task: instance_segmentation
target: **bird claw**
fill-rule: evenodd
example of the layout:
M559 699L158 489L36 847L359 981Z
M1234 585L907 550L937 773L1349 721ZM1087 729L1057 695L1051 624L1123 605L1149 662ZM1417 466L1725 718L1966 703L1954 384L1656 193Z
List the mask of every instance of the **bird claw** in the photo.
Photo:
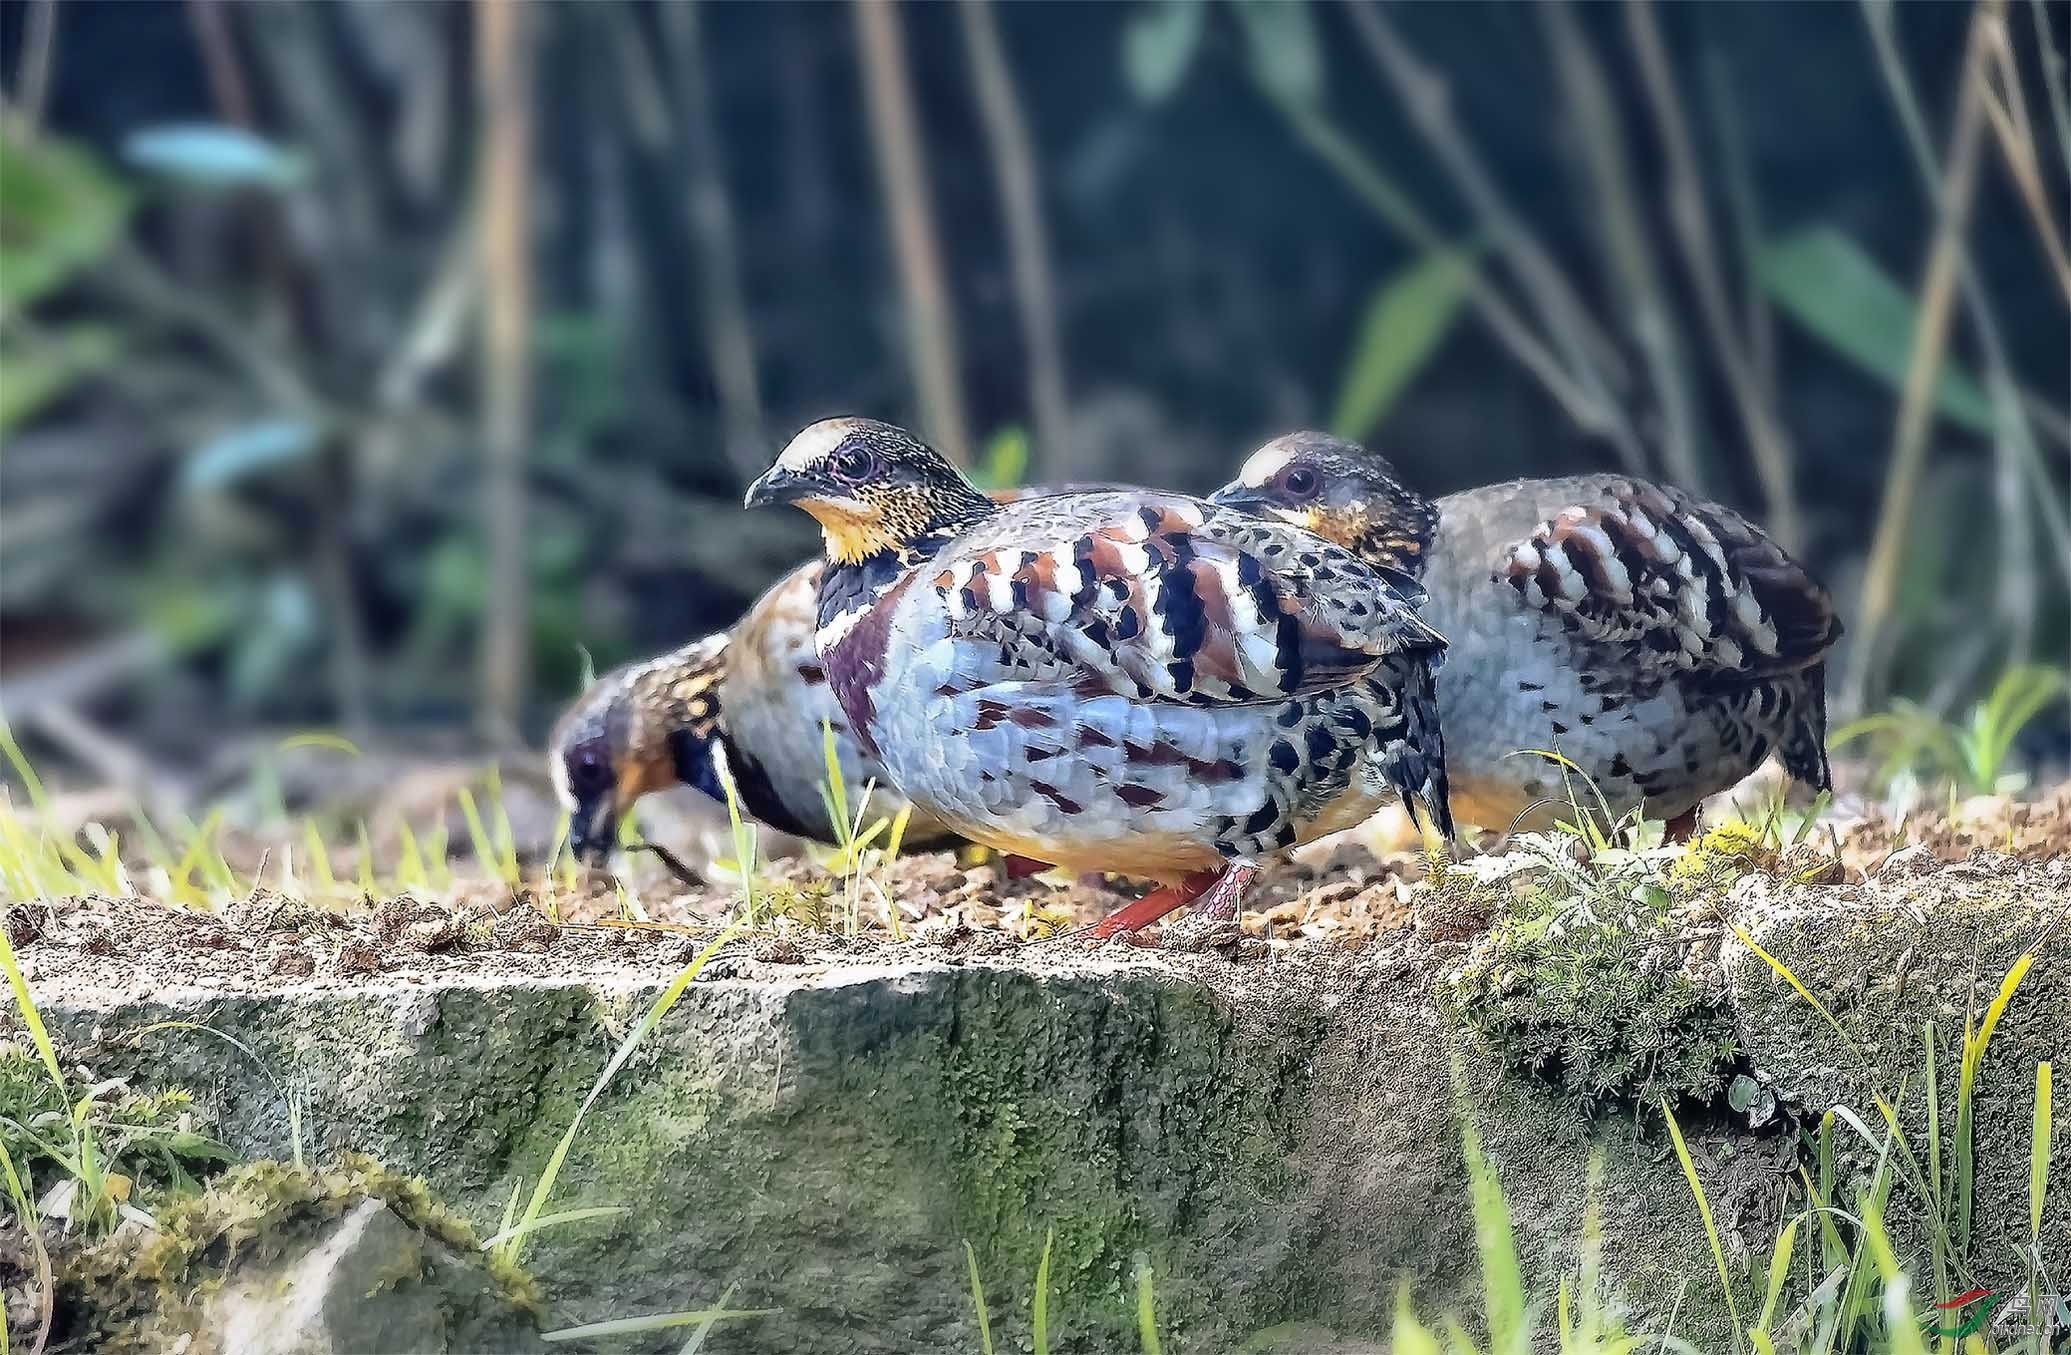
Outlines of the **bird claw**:
M1238 918L1196 916L1167 924L1160 939L1161 948L1176 953L1201 953L1226 947L1242 941L1245 934Z

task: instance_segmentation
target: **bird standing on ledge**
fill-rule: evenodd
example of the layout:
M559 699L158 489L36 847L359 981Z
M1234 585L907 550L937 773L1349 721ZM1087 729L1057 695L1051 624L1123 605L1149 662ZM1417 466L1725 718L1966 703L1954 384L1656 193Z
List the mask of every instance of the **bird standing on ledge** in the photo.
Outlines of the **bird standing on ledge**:
M788 573L760 597L734 627L653 659L616 669L597 680L564 712L549 741L549 764L557 794L570 815L571 847L579 859L600 864L614 847L618 822L644 794L688 784L724 805L727 796L717 770L721 757L734 780L743 812L776 829L826 842L839 840L820 793L827 779L822 722L832 728L851 806L861 804L865 785L875 781L869 805L873 817L896 817L903 804L876 763L858 745L829 689L814 643L819 560ZM918 809L909 823L904 841L918 847L938 843L950 835Z
M934 450L892 425L854 418L821 421L800 432L747 494L747 505L796 504L821 524L828 560L818 591L818 648L834 693L859 741L914 803L972 840L1078 872L1115 870L1169 885L1109 916L1093 934L1133 931L1189 901L1207 926L1234 921L1242 892L1266 855L1364 820L1392 791L1452 832L1432 678L1444 645L1381 574L1312 534L1175 494L1145 491L1069 494L999 506L976 490Z
M1414 576L1430 596L1423 613L1452 646L1439 689L1455 809L1462 820L1490 830L1542 827L1571 809L1562 766L1517 750L1555 750L1590 777L1614 820L1637 806L1686 838L1701 799L1732 786L1777 752L1793 778L1829 789L1823 659L1842 630L1827 591L1756 526L1723 506L1621 474L1509 481L1430 500L1405 486L1385 459L1324 433L1299 432L1268 442L1212 500L1304 527L1351 550L1365 561ZM1571 791L1583 811L1601 812L1586 786Z
M820 559L791 570L761 595L735 626L644 662L622 666L597 679L563 712L548 743L549 770L561 804L570 814L572 847L579 859L601 865L614 845L618 823L644 795L686 784L725 806L714 754L724 751L746 814L782 832L831 844L840 841L821 794L827 776L823 728L832 728L851 806L861 806L869 786L871 818L895 818L905 805L874 760L862 754L830 689L814 644ZM950 846L954 837L923 812L915 812L901 841L906 847ZM1073 488L1020 487L990 491L1002 503ZM1009 874L1031 874L1041 863L1009 862Z

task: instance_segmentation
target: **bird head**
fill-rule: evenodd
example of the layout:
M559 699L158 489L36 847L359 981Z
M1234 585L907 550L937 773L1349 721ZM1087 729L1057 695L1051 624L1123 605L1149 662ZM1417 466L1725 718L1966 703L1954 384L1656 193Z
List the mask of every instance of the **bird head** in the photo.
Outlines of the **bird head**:
M1436 504L1405 485L1387 459L1350 442L1322 432L1302 431L1278 437L1258 449L1245 463L1234 480L1210 496L1212 502L1291 523L1352 551L1368 563L1390 567L1418 579L1439 518Z
M570 817L570 847L579 860L601 866L615 846L619 822L642 796L682 782L723 800L724 794L716 773L715 746L721 737L719 692L728 638L720 633L648 662L626 666L600 677L564 712L549 741L550 773L560 802Z
M744 502L750 507L792 503L814 517L822 528L829 558L852 564L889 551L905 551L933 538L942 539L993 510L994 504L972 486L941 454L904 429L866 418L833 418L810 425L792 439L769 469L750 486Z

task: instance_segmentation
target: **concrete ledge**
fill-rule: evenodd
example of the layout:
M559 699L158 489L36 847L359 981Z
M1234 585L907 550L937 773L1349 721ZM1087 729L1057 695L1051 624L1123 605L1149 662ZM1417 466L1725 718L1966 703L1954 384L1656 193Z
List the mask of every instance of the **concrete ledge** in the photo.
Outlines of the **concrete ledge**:
M1128 1293L1134 1253L1151 1258L1170 1350L1222 1351L1290 1323L1340 1334L1348 1351L1381 1336L1405 1280L1426 1308L1474 1308L1478 1277L1460 1153L1455 1078L1510 1196L1526 1260L1571 1256L1596 1152L1610 1274L1642 1325L1658 1329L1679 1302L1678 1333L1705 1348L1725 1340L1710 1258L1681 1174L1656 1131L1636 1140L1633 1118L1587 1123L1460 1027L1440 1000L1444 974L1467 949L1402 935L1398 943L1349 954L1297 952L1252 962L1034 947L987 955L917 946L822 951L798 965L723 958L684 998L594 1108L563 1174L553 1207L624 1203L632 1213L544 1232L527 1257L567 1323L702 1305L738 1282L737 1303L782 1308L732 1348L815 1352L975 1350L963 1241L975 1246L998 1330L1024 1331L1037 1253L1054 1230L1052 1322L1062 1350L1133 1349ZM187 1086L241 1151L286 1155L288 1118L273 1076L305 1089L311 1152L355 1149L415 1173L470 1218L494 1221L515 1182L531 1184L618 1040L683 957L681 940L645 939L506 956L416 954L373 976L326 972L286 983L226 959L202 983L168 984L164 958L125 968L53 931L24 948L38 1000L98 1073ZM1916 1066L1922 1021L1958 1038L1966 1002L1982 1010L2012 958L2070 905L2060 865L1972 879L1811 888L1745 880L1732 905L1748 934L1822 993L1872 1061L1856 1066L1826 1024L1730 935L1693 965L1736 1018L1751 1064L1788 1110L1868 1104L1870 1080L1893 1087ZM2035 1061L2065 1058L2071 999L2060 933L2008 1011L1979 1084L1981 1238L2025 1224L2025 1147ZM1799 1151L1795 1135L1775 1125L1760 1134L1694 1111L1685 1121L1721 1223L1738 1245L1767 1245ZM266 1069L205 1035L147 1026L197 1021L251 1046ZM2071 1227L2060 1191L2046 1226Z

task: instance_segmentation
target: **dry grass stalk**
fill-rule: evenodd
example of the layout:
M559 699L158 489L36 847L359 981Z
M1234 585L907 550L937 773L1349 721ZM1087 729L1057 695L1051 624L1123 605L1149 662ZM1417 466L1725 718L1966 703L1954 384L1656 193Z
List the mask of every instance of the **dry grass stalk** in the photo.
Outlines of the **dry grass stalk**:
M532 120L528 29L535 12L514 0L476 0L474 40L483 154L483 207L479 243L485 284L480 356L483 383L481 430L485 460L485 528L488 540L488 588L481 648L481 714L493 738L515 739L529 674L528 595L525 549L525 481L531 401L532 272L529 259Z
M1863 705L1873 673L1881 667L1883 631L1895 601L1901 559L1926 458L1926 445L1962 258L1964 234L1975 192L1984 125L1985 35L1988 22L2003 10L2003 0L1984 0L1972 18L1948 158L1938 194L1938 222L1922 284L1918 316L1882 502L1864 576L1851 689L1856 709Z
M2020 387L1988 294L1966 243L1958 240L1959 278L1966 312L1978 343L1995 412L1995 491L1998 501L1999 611L2009 620L2015 656L2030 653L2041 593L2032 568L2034 535L2027 515L2031 506L2051 535L2065 579L2071 582L2071 519L2061 502L2062 494L2034 439L2033 429L2071 446L2071 433L2062 414ZM1889 89L1928 200L1939 212L1946 209L1945 177L1895 40L1893 8L1876 0L1864 0L1863 13L1881 73ZM2045 33L2040 35L2046 74L2054 51Z
M1622 411L1569 373L1558 359L1470 256L1466 257L1469 299L1480 318L1513 358L1540 382L1548 394L1578 427L1611 441L1628 471L1643 475L1648 469L1644 453L1626 425ZM1422 251L1457 250L1458 244L1444 236L1413 201L1382 174L1345 132L1316 110L1290 101L1276 101L1297 137L1338 175L1343 184L1389 228Z
M1595 426L1615 443L1629 466L1644 470L1646 456L1618 398L1629 378L1616 345L1601 331L1551 255L1504 198L1494 178L1451 113L1449 95L1444 82L1418 59L1371 0L1345 10L1379 71L1396 92L1410 118L1491 239L1497 244L1518 276L1553 341L1564 350L1563 371L1592 399Z
M1039 179L1034 148L1011 69L1006 59L991 0L960 0L959 15L1001 205L1028 366L1028 384L1038 450L1054 466L1066 447L1069 411L1049 243L1038 190Z
M1744 338L1738 332L1705 202L1703 179L1673 70L1651 6L1644 0L1628 0L1626 16L1643 83L1667 161L1669 213L1710 341L1724 371L1763 486L1771 532L1787 551L1802 551L1806 539L1794 482L1794 457L1789 440L1765 394Z
M1603 68L1575 23L1571 7L1565 1L1536 7L1552 55L1555 75L1580 135L1576 138L1589 190L1601 207L1594 223L1599 227L1604 255L1629 315L1629 329L1647 365L1662 419L1661 452L1666 471L1679 485L1701 492L1707 487L1697 453L1687 360L1653 245L1651 229L1640 207L1620 118Z
M686 214L699 257L705 331L723 421L727 454L745 480L753 478L766 462L769 450L753 335L742 286L735 214L726 184L723 148L717 131L707 79L699 6L691 2L662 5L659 11L668 51L680 82L681 123L685 148Z
M1996 84L1989 84L1984 93L1984 110L1990 121L2010 174L2033 219L2036 232L2068 300L2071 300L2071 260L2052 217L2048 191L2043 182L2038 153L2008 29L2002 17L1989 25L1986 42L1992 70L1997 76Z
M932 197L899 14L891 0L862 0L851 7L858 39L865 98L882 195L896 250L922 424L931 441L958 465L969 464L971 443L960 383L960 348L943 255L931 214Z
M33 0L28 9L14 84L19 93L13 109L27 135L32 137L40 122L47 99L56 46L57 0Z

